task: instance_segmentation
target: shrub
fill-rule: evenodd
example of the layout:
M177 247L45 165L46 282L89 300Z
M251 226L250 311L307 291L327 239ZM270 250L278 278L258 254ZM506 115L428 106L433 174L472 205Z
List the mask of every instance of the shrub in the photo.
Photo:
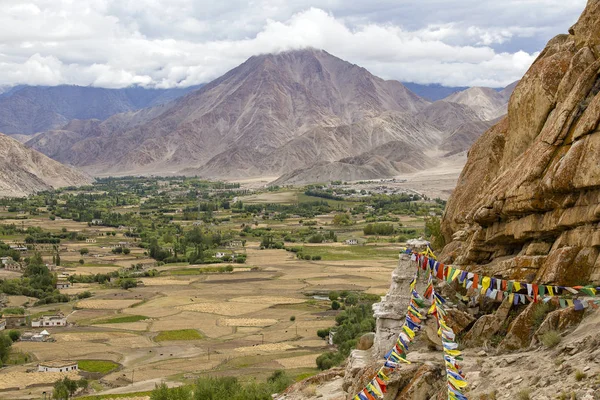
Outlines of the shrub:
M15 342L19 340L21 336L21 334L19 331L15 330L10 330L9 332L8 330L8 335L12 342Z
M575 377L576 381L581 381L587 378L587 374L580 370L576 370L575 373Z
M331 291L328 296L331 301L337 300L340 296L340 294L339 293L335 291Z
M331 305L331 307L333 310L337 310L340 309L340 304L339 302L334 300Z
M320 338L324 339L328 337L330 332L331 328L327 328L325 329L321 329L317 330L317 334Z
M340 364L345 358L338 352L326 352L317 357L316 362L318 369L325 370L331 368Z
M290 317L290 321L294 322L296 319L297 318L293 315Z
M124 248L123 250L123 254L127 255L130 254L131 250L128 248Z
M530 400L530 390L528 389L522 389L522 390L518 392L518 396L517 396L519 400Z
M561 341L561 337L559 332L555 330L551 330L549 331L544 333L541 337L541 342L548 348L552 348L559 344Z
M314 255L316 256L312 256L312 260L320 260L323 258L319 255Z

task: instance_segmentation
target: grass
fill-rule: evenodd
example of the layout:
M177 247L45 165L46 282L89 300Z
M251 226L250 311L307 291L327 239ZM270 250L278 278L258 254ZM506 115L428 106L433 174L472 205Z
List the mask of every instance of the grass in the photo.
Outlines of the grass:
M587 378L587 374L580 370L577 370L575 373L575 377L576 381L581 381Z
M122 315L124 316L120 316L93 321L92 324L96 325L99 324L106 324L127 323L136 322L148 319L150 317L148 317L141 315Z
M106 374L118 368L119 364L111 361L101 360L79 360L78 363L79 369L89 372Z
M153 339L157 342L164 341L189 340L198 340L204 338L197 330L191 329L183 329L181 330L176 330L162 331Z
M530 389L522 389L522 390L518 392L518 397L517 395L518 400L530 400L530 393L531 393Z
M171 275L181 276L192 275L199 275L207 273L221 273L232 272L235 267L231 265L225 265L227 266L217 267L193 268L177 269L165 271L166 274Z
M549 331L544 333L540 338L545 347L550 348L552 348L558 345L561 341L561 337L559 332L555 330L551 330Z

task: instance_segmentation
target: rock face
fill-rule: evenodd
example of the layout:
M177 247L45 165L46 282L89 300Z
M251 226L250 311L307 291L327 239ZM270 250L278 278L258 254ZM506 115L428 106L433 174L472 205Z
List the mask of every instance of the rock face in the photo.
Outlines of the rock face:
M565 34L553 38L514 90L508 108L508 115L478 139L471 149L456 189L448 203L442 226L447 245L443 253L445 261L460 265L476 265L488 274L530 280L537 283L552 283L571 285L600 281L600 261L598 257L600 245L600 162L600 93L600 0L590 0L578 22Z
M36 151L26 147L16 140L0 133L0 197L23 197L39 191L68 186L79 186L91 183L94 179L70 167L61 164Z

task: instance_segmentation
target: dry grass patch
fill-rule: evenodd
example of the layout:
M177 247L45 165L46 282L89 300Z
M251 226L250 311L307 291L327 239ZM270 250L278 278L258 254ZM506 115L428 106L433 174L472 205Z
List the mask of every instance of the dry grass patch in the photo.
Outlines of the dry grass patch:
M65 377L76 380L81 379L77 372L62 373L58 372L36 372L32 373L22 372L5 372L0 375L0 389L4 389L18 387L22 389L34 385L51 384Z
M167 278L143 278L141 279L145 286L171 286L178 285L182 286L189 285L193 280L183 280Z
M310 354L312 355L307 355L295 357L285 358L275 360L280 364L286 369L301 368L312 368L316 366L316 359L318 356L318 354Z
M277 323L278 321L274 319L263 319L241 318L236 319L219 319L217 323L220 326L226 326L249 327L264 327L273 325Z
M269 305L251 303L229 302L223 302L221 303L195 303L177 307L178 309L186 311L192 311L230 316L236 316L259 311L269 307Z
M234 351L247 353L250 352L266 353L271 352L278 352L290 350L295 348L295 347L285 343L270 343L268 344L263 344L254 346L240 347L236 348Z
M293 298L284 297L266 296L245 296L243 297L238 297L231 299L232 302L241 303L264 304L268 305L287 304L296 304L303 303L307 300L303 299Z
M140 303L140 300L129 300L125 299L121 300L115 300L93 299L87 299L77 302L75 306L79 308L90 309L97 309L118 310L131 307L135 304Z

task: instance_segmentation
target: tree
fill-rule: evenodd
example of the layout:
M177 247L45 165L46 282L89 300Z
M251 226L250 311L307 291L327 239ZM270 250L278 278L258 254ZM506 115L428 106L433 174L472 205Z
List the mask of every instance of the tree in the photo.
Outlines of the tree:
M338 310L340 308L340 304L339 302L334 300L333 302L332 300L332 304L331 306L333 310Z
M19 340L21 336L21 335L20 331L16 330L10 330L9 332L8 330L8 335L12 342L15 342Z
M435 216L425 218L425 235L430 238L432 247L436 250L442 249L445 245L445 239L442 233L441 226L441 221L439 217Z
M4 365L10 353L10 349L12 345L12 342L11 338L3 333L0 333L0 366Z
M89 249L87 248L81 248L79 252L80 252L81 256L86 256L84 255L89 254Z
M127 255L130 254L131 250L128 248L124 248L123 250L123 254Z
M340 294L336 291L331 291L328 296L331 301L337 300L340 296Z

